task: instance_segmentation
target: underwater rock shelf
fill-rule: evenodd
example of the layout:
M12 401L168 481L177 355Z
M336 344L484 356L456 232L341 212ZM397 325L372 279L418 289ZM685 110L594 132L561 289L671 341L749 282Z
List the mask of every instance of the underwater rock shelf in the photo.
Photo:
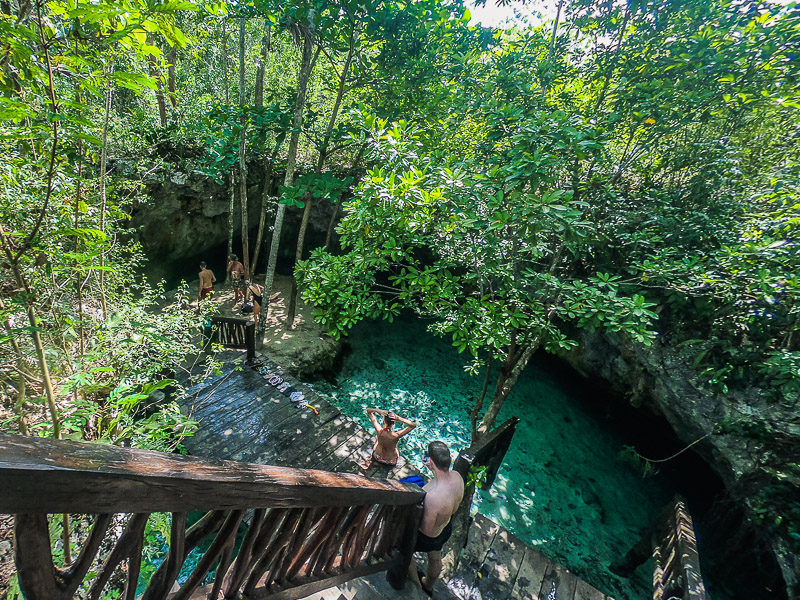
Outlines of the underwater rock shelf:
M226 351L216 354L215 359L223 364L219 372L196 383L187 375L183 381L185 393L181 401L182 411L199 422L199 429L183 443L192 454L206 458L242 461L290 467L354 473L370 477L399 478L419 472L402 458L394 469L370 461L375 436L262 354L258 356L259 368L246 366L243 351ZM608 600L605 595L555 563L488 518L477 514L468 533L467 543L453 576L437 583L436 593L439 598L515 598L527 600ZM310 406L301 409L290 397L291 392L300 392ZM278 386L268 382L273 376L283 380Z

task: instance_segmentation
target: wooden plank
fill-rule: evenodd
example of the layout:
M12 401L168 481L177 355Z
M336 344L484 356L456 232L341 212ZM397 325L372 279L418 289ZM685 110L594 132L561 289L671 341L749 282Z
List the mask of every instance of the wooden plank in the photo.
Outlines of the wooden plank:
M340 413L320 427L315 429L306 439L306 444L302 445L298 444L287 450L283 457L287 464L300 464L296 461L302 461L304 465L310 464L310 458L318 452L322 452L323 447L327 447L331 443L331 439L341 434L343 429L351 430L354 426L351 419ZM335 441L335 445L338 445L339 441Z
M465 600L480 600L480 595L476 588L476 582L488 552L500 528L497 524L477 513L468 532L467 542L455 573L448 583L447 588L459 597Z
M241 398L254 391L265 389L262 387L248 386L239 373L234 373L229 380L225 382L225 385L213 391L213 394L206 395L199 397L194 405L187 407L192 408L192 414L199 420L206 418L215 419L226 412L229 408L237 405L241 402Z
M476 587L482 600L505 600L510 597L519 571L526 547L520 539L501 527L495 536L480 571L482 576L476 579Z
M231 372L226 378L215 382L210 385L204 386L193 393L182 397L179 402L183 406L193 414L200 414L204 412L213 412L217 407L220 402L228 396L236 393L240 387L240 379L237 373Z
M345 441L351 437L357 426L356 422L343 415L337 418L333 421L340 426L326 438L315 450L296 459L296 464L305 468L313 468L313 465L319 464L320 460L326 457Z
M576 588L574 598L576 600L605 600L606 596L601 592L584 581L579 579Z
M204 366L194 368L191 373L183 372L175 376L176 382L182 386L184 394L183 397L186 398L199 394L205 389L212 386L220 384L222 381L227 380L234 371L237 365L232 362L227 362L220 367L218 373L211 373L202 379L196 380L192 379L198 377L206 370Z
M281 424L280 429L272 439L272 450L277 462L294 444L305 448L311 440L309 436L325 423L340 414L336 408L327 403L318 407L319 414L315 414L310 408L300 409L296 408L292 417Z
M0 440L0 479L4 484L0 489L0 513L59 513L156 512L273 507L338 506L367 503L407 504L417 502L423 495L419 488L393 481L369 479L360 476L226 461L205 461L195 457L141 450L134 450L103 444L93 444L17 436L1 435Z
M359 577L364 577L379 572L388 570L400 562L399 557L394 559L372 563L361 562L355 569L343 572L323 579L299 578L292 583L293 587L283 588L272 586L267 597L271 600L297 600L319 592L328 588L337 586Z
M574 575L559 565L551 562L546 569L540 590L540 598L550 600L573 600L577 581Z
M205 416L199 421L200 427L193 437L193 441L187 441L186 446L194 455L227 459L232 459L231 445L238 447L248 442L251 438L252 433L248 430L248 426L256 427L253 423L260 423L270 415L265 409L271 401L270 397L263 398L259 396L255 400L247 391L231 400L231 404L216 417Z
M519 571L513 587L511 597L515 599L524 600L546 600L547 596L540 596L540 592L542 588L542 584L549 562L539 551L529 547L526 547Z
M353 430L353 434L337 446L326 456L312 466L312 468L328 471L333 471L336 466L347 460L352 453L360 447L369 439L364 429L357 425Z
M343 458L340 462L332 466L329 470L336 472L346 472L364 474L372 461L372 453L375 443L375 436L371 433L361 428L361 444L354 443L353 449L351 453Z

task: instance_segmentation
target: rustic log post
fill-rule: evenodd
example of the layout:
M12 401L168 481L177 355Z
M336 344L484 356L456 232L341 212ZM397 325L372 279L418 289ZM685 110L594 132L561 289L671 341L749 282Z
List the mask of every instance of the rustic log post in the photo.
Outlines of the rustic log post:
M105 561L90 588L88 596L91 600L98 600L105 586L116 568L123 560L131 558L141 541L147 521L150 513L137 513L132 515L125 528L122 535Z
M47 515L38 513L34 514L15 514L14 534L15 560L20 587L24 592L27 600L56 600L69 598L63 595L63 591L57 584L55 567L52 560Z
M422 502L420 502L406 509L405 527L403 529L403 537L400 546L400 560L396 566L387 571L386 579L395 590L401 590L403 589L409 567L413 558L413 550L416 544L417 536L420 523L422 518L423 506Z
M252 321L248 321L245 326L245 342L247 353L247 359L248 363L255 361L255 323Z

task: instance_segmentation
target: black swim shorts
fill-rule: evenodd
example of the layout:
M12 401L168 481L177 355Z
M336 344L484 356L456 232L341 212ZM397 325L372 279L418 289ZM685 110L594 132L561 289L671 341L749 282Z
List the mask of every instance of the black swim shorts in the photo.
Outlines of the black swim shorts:
M439 535L433 538L426 535L418 530L417 534L417 538L414 552L426 552L441 551L442 547L449 539L452 533L452 522L448 522L448 523Z

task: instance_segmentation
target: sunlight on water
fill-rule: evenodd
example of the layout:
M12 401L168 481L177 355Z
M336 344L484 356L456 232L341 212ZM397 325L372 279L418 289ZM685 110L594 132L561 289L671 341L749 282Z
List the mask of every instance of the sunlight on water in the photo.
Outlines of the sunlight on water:
M570 397L566 387L534 362L524 371L501 413L497 424L514 415L521 419L511 448L491 490L482 492L475 498L480 511L596 586L620 599L647 597L650 582L647 568L639 568L635 591L607 570L608 565L621 558L638 541L640 533L672 497L672 492L656 479L644 479L619 457L625 442L606 430L594 415L587 413L585 403L593 400L588 389L584 398ZM325 383L314 384L319 392L325 394L347 414L369 427L365 411L369 406L390 409L419 422L418 428L400 442L400 451L420 468L426 444L435 438L447 442L454 454L469 445L469 422L470 396L479 394L483 376L469 376L463 369L466 359L445 341L426 332L423 322L404 321L397 323L363 323L354 329L348 341L353 346L335 386Z

